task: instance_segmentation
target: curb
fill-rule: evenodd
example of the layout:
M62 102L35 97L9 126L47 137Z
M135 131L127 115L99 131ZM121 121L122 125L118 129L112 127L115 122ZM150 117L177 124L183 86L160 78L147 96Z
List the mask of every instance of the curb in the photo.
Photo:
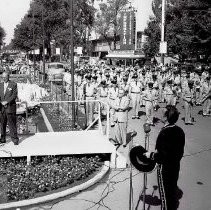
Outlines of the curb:
M40 111L42 115L47 128L49 132L54 132L54 131L46 115L44 110L42 109L44 108L40 108Z
M99 173L91 179L86 182L72 188L59 192L44 196L32 199L27 200L19 201L8 203L0 204L0 209L7 209L20 207L32 205L40 203L43 203L60 198L82 191L93 185L103 178L109 170L109 161L105 161L103 167Z

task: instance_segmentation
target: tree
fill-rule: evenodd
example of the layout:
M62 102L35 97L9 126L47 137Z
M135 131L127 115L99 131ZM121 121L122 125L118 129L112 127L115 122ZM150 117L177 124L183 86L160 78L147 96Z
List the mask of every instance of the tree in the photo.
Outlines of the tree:
M62 0L34 0L31 4L28 13L24 17L20 24L16 26L14 35L14 39L12 41L15 48L26 50L32 49L34 45L41 48L44 39L45 47L47 47L49 56L51 55L50 48L50 42L54 39L57 46L69 48L70 32L69 25L66 23L69 18L69 6L68 1ZM74 36L75 44L84 44L84 36L86 27L92 25L94 20L94 8L87 4L86 0L78 0L74 2L73 8ZM33 41L33 28L34 30L34 44Z
M3 26L2 28L0 24L0 47L3 45L3 41L6 35L5 30L4 31Z
M113 37L114 45L114 49L116 49L117 36L119 35L120 25L120 13L128 3L130 1L126 0L108 0L106 5L105 3L100 4L100 12L96 15L95 26L96 32L101 36L108 42L109 46L111 46L111 37Z
M187 1L179 0L170 0L166 6L165 38L168 44L168 52L175 54L179 54L183 58L188 57L192 57L198 55L205 55L207 58L210 54L211 34L211 15L210 11L211 5L210 1L206 0L185 0ZM146 53L151 52L151 57L157 53L158 53L160 38L161 12L161 0L154 0L152 6L154 16L155 17L151 18L145 31L149 41L145 46L144 50Z

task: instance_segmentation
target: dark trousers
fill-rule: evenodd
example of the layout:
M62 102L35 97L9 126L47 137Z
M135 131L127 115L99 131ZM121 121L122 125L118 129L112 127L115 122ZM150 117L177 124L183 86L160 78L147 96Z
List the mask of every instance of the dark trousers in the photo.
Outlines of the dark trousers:
M175 167L172 171L172 168L166 167L160 164L159 163L157 171L158 185L160 194L161 202L161 209L164 210L176 210L178 207L177 189L178 190L177 184L179 173L179 167L175 166Z
M19 138L18 140L17 132L16 117L16 113L8 113L4 110L1 112L0 113L1 130L1 141L5 141L6 137L6 129L7 123L8 123L10 134L11 139L14 143L18 142Z

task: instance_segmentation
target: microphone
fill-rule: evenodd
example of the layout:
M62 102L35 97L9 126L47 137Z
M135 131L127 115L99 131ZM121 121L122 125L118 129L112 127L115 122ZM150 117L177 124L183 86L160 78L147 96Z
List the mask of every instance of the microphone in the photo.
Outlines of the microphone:
M131 137L134 137L138 134L137 133L134 129L131 133Z
M149 133L151 130L150 124L149 123L145 123L143 126L144 130L145 133Z

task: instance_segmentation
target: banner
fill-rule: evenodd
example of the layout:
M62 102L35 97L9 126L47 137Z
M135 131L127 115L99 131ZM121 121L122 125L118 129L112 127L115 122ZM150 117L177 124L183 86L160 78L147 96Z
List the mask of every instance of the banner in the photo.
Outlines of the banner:
M134 50L135 48L135 41L136 23L135 13L134 9L129 9L131 10L126 10L121 13L120 38L120 50Z

